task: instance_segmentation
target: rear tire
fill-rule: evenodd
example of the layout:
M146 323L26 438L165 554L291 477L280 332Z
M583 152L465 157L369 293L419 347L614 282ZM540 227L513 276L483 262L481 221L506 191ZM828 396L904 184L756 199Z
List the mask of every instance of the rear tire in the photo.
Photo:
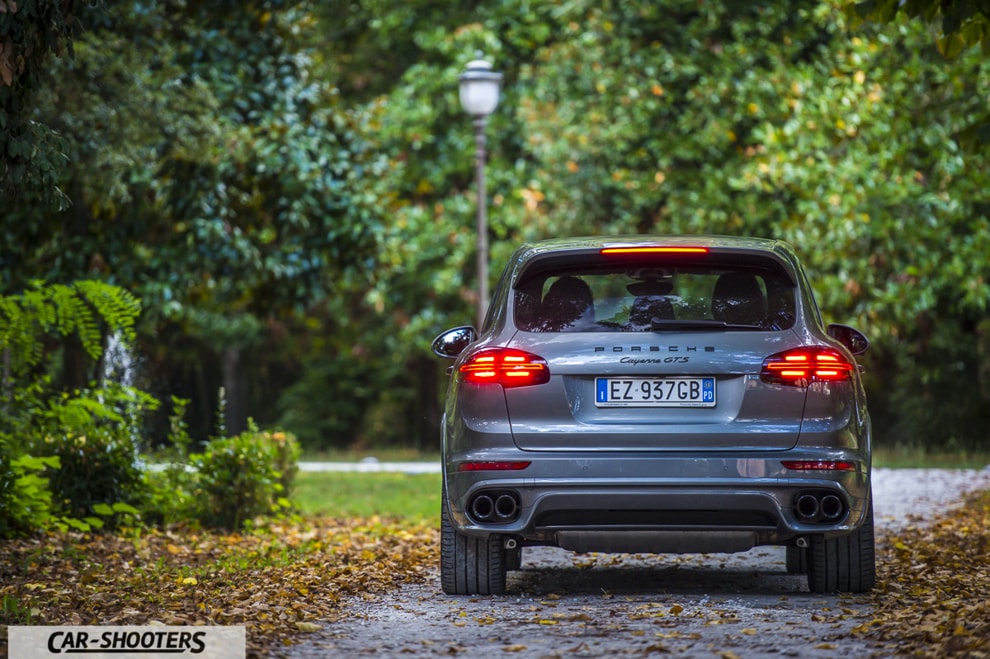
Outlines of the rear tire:
M506 551L499 535L482 536L471 536L458 533L451 523L447 510L446 495L441 503L441 584L443 592L449 595L499 595L505 593L507 566Z
M822 536L812 536L808 556L808 584L810 592L819 593L848 592L855 593L869 592L876 584L873 506L871 495L865 519L860 527L848 535L835 538L826 538Z

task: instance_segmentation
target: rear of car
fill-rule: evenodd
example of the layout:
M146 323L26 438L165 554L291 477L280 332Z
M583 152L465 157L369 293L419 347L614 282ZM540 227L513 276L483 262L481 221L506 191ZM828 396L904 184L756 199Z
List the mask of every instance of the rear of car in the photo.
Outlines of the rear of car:
M444 592L456 594L502 593L507 570L518 567L522 547L548 544L575 551L661 553L745 551L759 545L787 545L789 570L807 573L811 591L869 591L875 580L870 481L870 424L855 354L866 350L866 337L845 326L824 327L810 286L792 250L782 242L736 238L638 237L549 241L521 246L513 255L494 294L490 314L480 336L468 327L445 332L434 343L436 353L455 358L443 422L444 482L441 569Z

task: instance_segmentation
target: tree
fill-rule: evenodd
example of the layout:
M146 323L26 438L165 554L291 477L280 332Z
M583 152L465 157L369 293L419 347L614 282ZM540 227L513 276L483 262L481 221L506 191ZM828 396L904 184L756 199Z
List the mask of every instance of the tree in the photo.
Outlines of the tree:
M967 49L979 45L984 55L990 54L990 6L978 0L870 0L845 3L846 13L853 27L859 27L866 21L881 23L894 23L902 15L914 20L920 20L934 28L934 41L940 53L948 59L955 58ZM990 142L990 113L985 113L959 132L959 139L966 148L973 151Z
M32 121L30 114L31 100L50 54L71 56L75 2L71 0L41 0L25 2L16 0L0 0L0 198L9 203L16 199L29 199L35 196L57 208L65 208L66 199L57 186L59 171L66 160L60 151L63 145L58 135L42 124Z
M885 23L893 22L901 15L921 20L936 27L935 42L940 52L947 57L954 57L967 48L977 45L982 47L984 54L990 54L990 7L978 0L953 1L949 0L870 0L866 1L847 2L845 6L848 17L857 25L864 20Z
M73 208L62 216L27 206L7 212L3 228L10 244L24 247L3 263L5 286L15 290L32 276L60 282L87 271L137 292L147 303L136 344L145 355L148 379L163 398L174 392L191 399L197 437L211 432L216 391L226 389L229 431L238 432L248 415L273 420L275 394L247 384L263 382L295 347L281 340L288 328L299 328L303 314L334 295L344 271L363 266L375 249L379 224L377 187L383 165L364 135L373 116L344 108L332 88L312 75L312 59L293 36L310 24L302 3L277 2L193 4L132 2L116 4L112 11L90 16L85 34L75 42L80 56L53 71L37 113L66 136L72 163L65 184Z

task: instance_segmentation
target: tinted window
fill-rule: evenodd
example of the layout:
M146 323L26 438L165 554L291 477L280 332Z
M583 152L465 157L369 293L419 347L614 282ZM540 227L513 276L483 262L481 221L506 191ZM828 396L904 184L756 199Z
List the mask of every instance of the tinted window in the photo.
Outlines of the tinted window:
M525 281L514 293L515 323L519 329L535 332L651 331L686 328L693 322L700 328L706 325L743 330L785 330L793 326L795 313L795 289L787 277L776 271L724 266L679 265L674 267L568 269L562 272L545 271Z

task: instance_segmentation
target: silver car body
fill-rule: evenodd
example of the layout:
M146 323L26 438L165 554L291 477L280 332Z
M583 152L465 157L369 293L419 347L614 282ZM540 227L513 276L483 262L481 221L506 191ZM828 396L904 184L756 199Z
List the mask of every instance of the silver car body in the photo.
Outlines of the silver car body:
M436 338L435 352L455 357L442 426L446 592L496 592L519 547L548 544L579 552L681 553L746 551L757 545L788 545L794 553L793 570L814 572L811 590L868 590L872 585L871 430L859 368L853 357L869 345L863 335L843 325L824 326L810 285L791 247L779 241L723 237L638 236L634 237L561 239L523 245L513 254L499 282L482 333L459 327ZM472 585L454 574L466 560L494 573L494 587ZM827 558L837 540L869 523L869 537L839 545L851 558ZM849 559L868 573L849 582L832 573L846 571ZM824 566L808 568L808 549L814 540ZM493 559L452 547L491 547ZM567 308L591 290L590 309ZM556 286L570 289L561 302L552 300Z

